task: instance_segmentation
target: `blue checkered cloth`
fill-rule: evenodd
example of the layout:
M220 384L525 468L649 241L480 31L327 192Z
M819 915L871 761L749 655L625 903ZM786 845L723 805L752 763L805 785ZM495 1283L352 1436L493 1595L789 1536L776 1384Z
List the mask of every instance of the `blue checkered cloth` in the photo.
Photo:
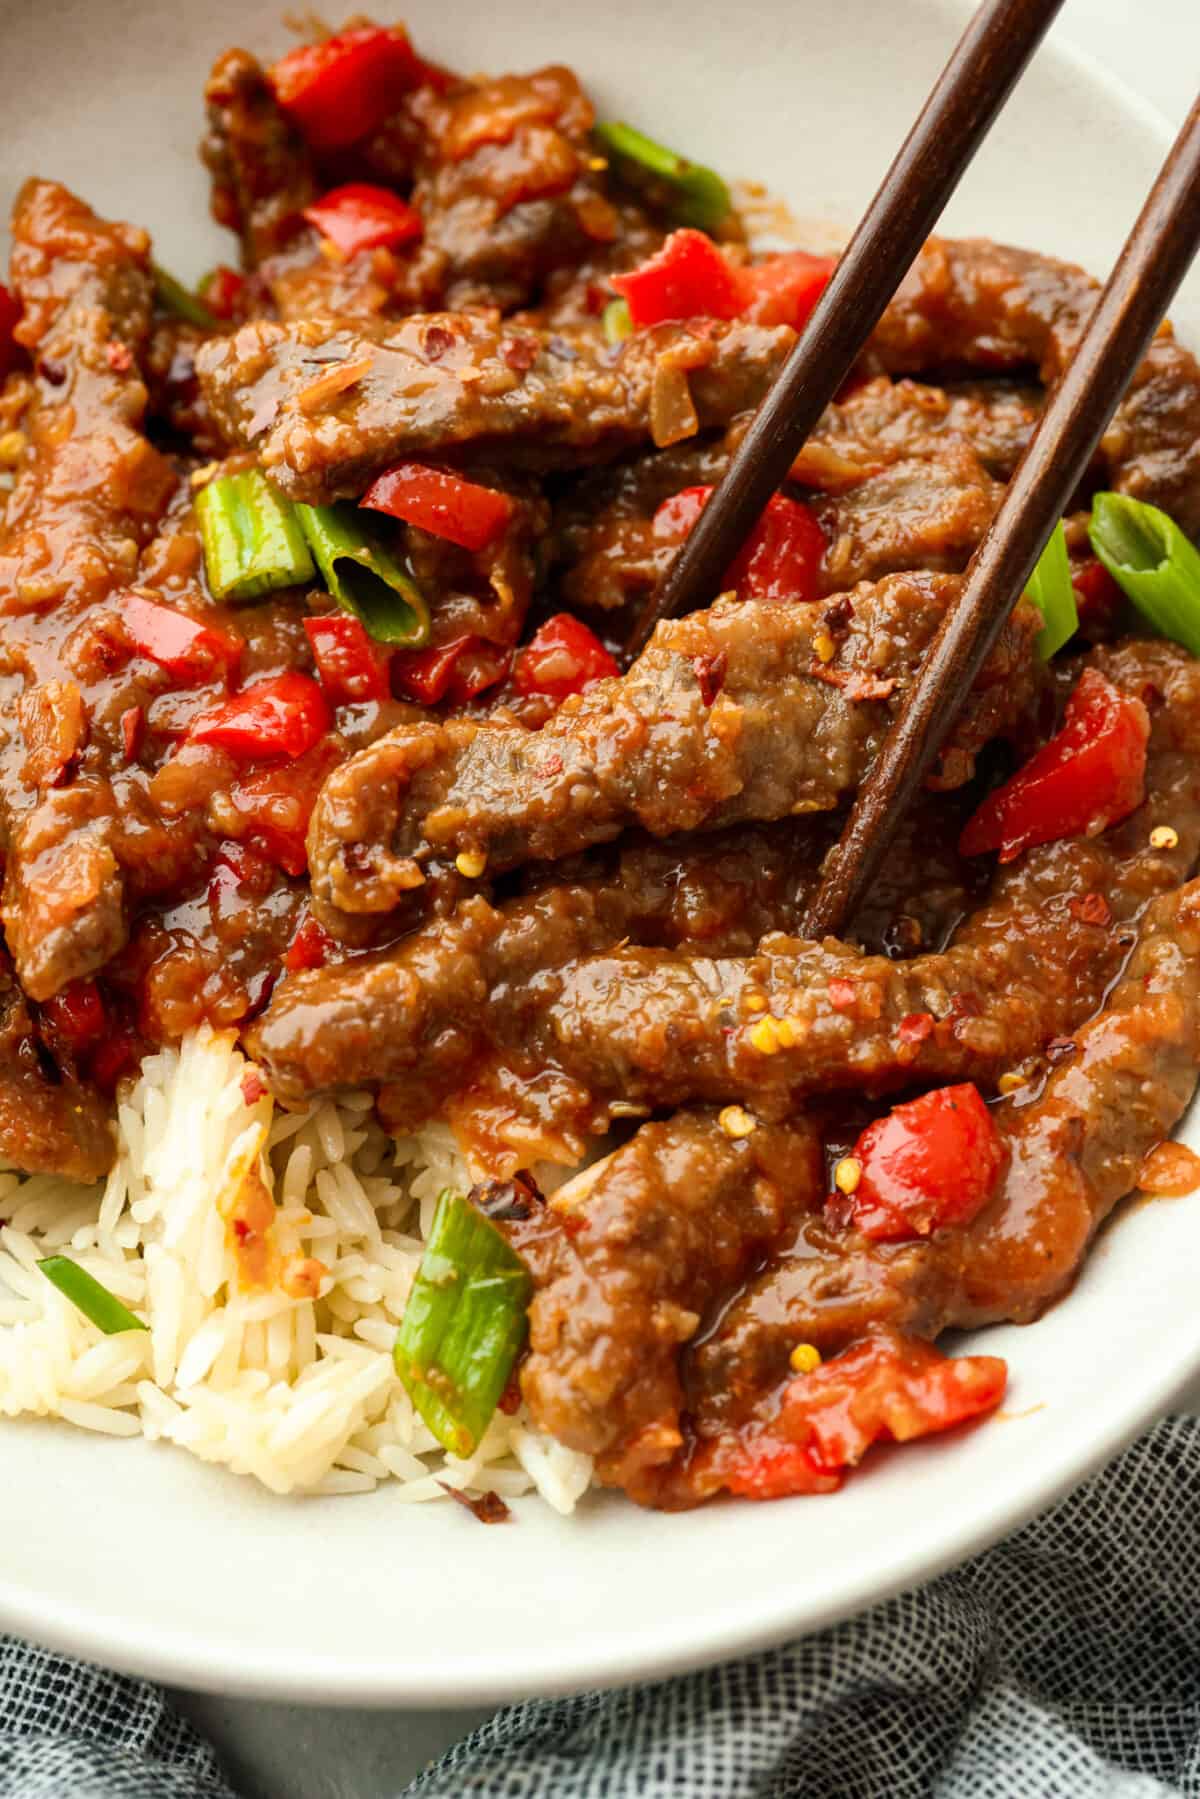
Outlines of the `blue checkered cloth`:
M1164 1421L1060 1507L961 1569L824 1633L716 1669L633 1689L522 1703L500 1711L406 1788L412 1799L883 1799L1153 1799L1200 1794L1200 1421ZM234 1799L214 1755L156 1689L9 1639L0 1644L0 1799Z

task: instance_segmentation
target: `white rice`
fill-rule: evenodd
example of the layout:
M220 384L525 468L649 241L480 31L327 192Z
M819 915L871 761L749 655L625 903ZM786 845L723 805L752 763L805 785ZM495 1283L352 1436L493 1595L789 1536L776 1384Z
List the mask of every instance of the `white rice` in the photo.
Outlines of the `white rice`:
M387 1483L405 1504L445 1498L442 1482L473 1494L492 1490L509 1499L534 1490L559 1513L570 1513L591 1481L591 1462L535 1430L525 1415L496 1415L475 1455L465 1462L444 1453L414 1410L393 1369L391 1351L441 1189L469 1185L470 1172L448 1127L436 1125L394 1144L375 1121L366 1094L323 1100L302 1114L277 1111L268 1096L247 1107L241 1083L251 1067L228 1034L204 1026L175 1049L152 1054L118 1109L119 1156L105 1186L88 1189L63 1180L0 1169L0 1414L57 1417L86 1430L171 1443L284 1494L353 1495ZM225 1223L230 1200L257 1173L275 1199L276 1284L245 1291ZM148 1331L106 1337L45 1279L36 1262L49 1253L69 1254L145 1321ZM317 1299L290 1297L281 1284L287 1264L310 1256L324 1266Z

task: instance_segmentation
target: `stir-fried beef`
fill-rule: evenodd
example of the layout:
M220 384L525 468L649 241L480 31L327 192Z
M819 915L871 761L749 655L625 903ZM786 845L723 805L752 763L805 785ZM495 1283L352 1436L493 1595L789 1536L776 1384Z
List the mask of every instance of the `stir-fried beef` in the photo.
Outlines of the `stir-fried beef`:
M895 374L979 367L989 373L1033 368L1048 386L1064 372L1094 306L1100 286L1079 267L981 239L929 241L877 327L871 348L880 365ZM1200 530L1200 365L1164 325L1154 341L1101 443L1112 487L1166 509L1189 534Z
M931 1339L947 1328L970 1328L1003 1320L1029 1322L1072 1284L1093 1234L1118 1200L1134 1186L1141 1158L1171 1132L1193 1091L1200 1045L1200 886L1196 882L1156 900L1147 913L1136 948L1102 1012L1072 1033L1070 1053L1055 1067L1036 1097L1025 1092L1002 1104L997 1115L1011 1156L998 1193L968 1227L943 1229L920 1241L880 1244L817 1217L802 1223L790 1252L766 1269L725 1313L717 1331L697 1350L687 1375L689 1402L700 1432L712 1436L735 1425L785 1373L790 1349L800 1341L834 1354L873 1324L885 1323Z
M554 1196L545 1212L503 1226L533 1272L537 1289L530 1313L530 1353L521 1372L521 1390L539 1424L572 1447L597 1455L600 1477L620 1484L675 1456L681 1446L679 1348L695 1334L713 1301L734 1288L822 1193L823 1164L819 1134L806 1120L757 1129L743 1138L730 1137L713 1114L698 1112L643 1126L626 1146L578 1176Z
M703 948L714 954L748 954L768 930L795 930L834 832L824 820L788 820L769 827L741 826L704 838L635 843L570 864L539 867L533 893L495 906L479 896L460 903L452 919L439 918L386 952L295 975L280 988L246 1040L279 1094L296 1099L341 1084L401 1083L389 1103L389 1116L422 1122L452 1081L468 1079L480 1052L479 1022L540 972L627 942ZM968 878L948 836L931 845L930 834L945 827L946 804L916 806L891 853L888 870L853 929L882 954L910 954L923 944L938 944L969 906Z
M467 853L483 857L493 873L531 859L565 857L637 823L654 835L830 809L852 790L869 764L904 688L960 584L954 577L915 574L856 589L836 611L837 653L823 662L813 639L830 637L828 612L817 606L722 602L706 612L664 624L626 676L597 681L537 733L503 721L454 720L395 731L352 759L325 786L310 831L310 866L320 914L335 931L338 913L384 913L424 880L426 863ZM970 776L975 753L994 736L1020 727L1038 690L1038 666L1031 650L1038 615L1019 605L973 691L940 764L943 784L958 785ZM705 670L722 669L721 691L712 694Z
M197 363L208 404L228 439L255 449L274 482L291 497L317 503L362 492L374 473L404 458L464 453L501 457L524 468L547 469L601 460L651 439L663 446L728 421L760 400L795 340L790 328L717 321L657 325L611 350L595 329L556 333L508 325L495 314L444 312L414 316L392 325L339 326L333 321L309 320L289 326L258 322L202 348Z
M22 1171L60 1174L72 1180L93 1181L105 1175L114 1160L115 1142L106 1103L71 1071L58 1069L37 1037L28 1005L5 957L0 963L0 1155Z

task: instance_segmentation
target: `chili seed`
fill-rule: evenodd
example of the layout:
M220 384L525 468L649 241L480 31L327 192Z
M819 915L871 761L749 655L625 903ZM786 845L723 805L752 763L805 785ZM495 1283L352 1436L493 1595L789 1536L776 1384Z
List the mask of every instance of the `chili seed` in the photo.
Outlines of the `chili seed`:
M818 1349L811 1343L801 1342L794 1347L789 1358L790 1367L798 1374L807 1374L812 1372L822 1364L822 1357Z
M863 1171L861 1162L856 1157L848 1156L840 1159L833 1171L834 1183L840 1192L848 1195L853 1194L859 1186Z

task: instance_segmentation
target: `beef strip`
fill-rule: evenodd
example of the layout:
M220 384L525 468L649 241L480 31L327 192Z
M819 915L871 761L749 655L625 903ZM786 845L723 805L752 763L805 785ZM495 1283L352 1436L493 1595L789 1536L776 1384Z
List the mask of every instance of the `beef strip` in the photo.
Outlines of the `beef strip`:
M484 856L491 873L534 859L561 859L637 823L654 835L831 809L858 784L941 617L962 588L957 577L917 574L855 589L837 608L835 656L824 663L813 640L830 636L830 613L818 605L720 602L710 610L663 624L626 676L600 680L569 701L539 733L503 720L450 719L395 731L356 756L328 782L315 809L308 844L315 902L323 922L337 933L339 914L385 913L425 880L425 865L466 852ZM937 778L945 785L963 784L983 743L1022 725L1040 685L1040 669L1031 650L1039 615L1024 603L1014 613L956 725ZM713 695L706 671L723 668L721 691Z
M537 1424L574 1449L595 1455L601 1479L622 1485L676 1456L681 1446L679 1348L693 1337L711 1306L737 1286L822 1191L823 1167L819 1132L805 1119L759 1129L739 1140L726 1135L715 1115L700 1111L643 1126L629 1143L558 1190L545 1210L498 1221L531 1270L536 1290L530 1310L530 1351L520 1375L522 1393Z
M741 826L703 838L622 844L618 849L533 871L534 892L496 905L478 895L385 952L294 975L278 991L245 1040L280 1096L295 1100L338 1085L400 1083L389 1103L389 1122L424 1121L452 1081L467 1079L479 1054L479 1022L504 988L519 988L542 971L627 941L703 947L714 953L746 954L769 929L796 929L824 854L836 835L834 820L786 820L769 827ZM923 943L938 944L969 904L966 872L954 852L953 801L918 801L889 855L889 866L854 928L883 953L909 953Z
M917 568L961 571L990 524L1004 492L967 443L947 439L932 453L901 458L863 479L848 491L821 497L813 506L828 541L822 561L822 583L827 591L839 591L861 580L876 580L889 573Z
M73 978L93 972L125 939L122 877L111 847L113 801L106 782L66 788L90 724L73 683L63 686L61 677L75 672L61 654L73 620L81 620L129 582L175 486L175 475L141 430L148 395L138 367L150 329L152 297L148 237L137 228L102 221L59 185L34 180L20 192L14 216L13 288L25 311L18 332L34 358L38 392L23 421L30 442L7 511L0 551L0 671L15 689L59 679L50 710L72 721L70 742L56 764L29 754L30 742L10 730L0 758L0 808L8 851L1 913L26 991L43 999ZM21 724L37 714L37 695L31 693ZM74 699L64 714L60 702L72 692Z
M872 334L871 354L876 364L896 375L966 368L993 374L1033 367L1050 387L1063 373L1093 309L1100 286L1080 268L1048 257L979 240L931 239ZM1191 536L1200 532L1200 366L1164 324L1138 370L1103 439L1101 451L1112 487L1166 509Z
M590 137L595 112L573 73L563 66L549 66L527 75L507 75L438 93L426 88L411 107L422 132L412 199L424 222L424 235L416 259L418 289L448 307L499 306L503 312L531 301L552 272L578 263L592 250L617 238L620 219L607 198Z
M408 456L501 453L507 463L540 469L600 460L652 439L661 445L725 423L760 400L795 340L791 329L712 320L655 326L612 349L595 327L556 334L508 325L495 313L440 312L356 327L309 319L286 326L259 321L202 348L196 362L213 417L230 440L256 449L273 481L293 499L322 503L340 496L358 497L376 472Z
M1173 1130L1193 1091L1200 1055L1200 882L1155 899L1147 911L1134 952L1101 1013L1072 1033L1070 1053L1037 1089L1004 1101L995 1113L1011 1156L996 1195L970 1225L911 1242L875 1243L817 1217L803 1222L789 1253L767 1267L725 1313L716 1331L696 1351L685 1374L694 1427L702 1437L714 1437L742 1423L786 1372L788 1355L798 1341L834 1355L877 1323L933 1340L945 1329L1034 1320L1072 1285L1092 1237L1113 1206L1134 1186L1142 1157Z
M76 1079L70 1070L57 1069L38 1041L29 1008L5 957L0 956L0 1157L26 1173L51 1173L80 1181L94 1181L106 1174L114 1159L115 1139L104 1102Z
M802 486L836 495L898 460L936 453L946 440L966 442L990 475L1002 481L1009 479L1036 425L1042 405L1039 389L1003 381L960 383L941 388L925 382L877 376L862 382L847 397L829 406L793 464L790 478Z

